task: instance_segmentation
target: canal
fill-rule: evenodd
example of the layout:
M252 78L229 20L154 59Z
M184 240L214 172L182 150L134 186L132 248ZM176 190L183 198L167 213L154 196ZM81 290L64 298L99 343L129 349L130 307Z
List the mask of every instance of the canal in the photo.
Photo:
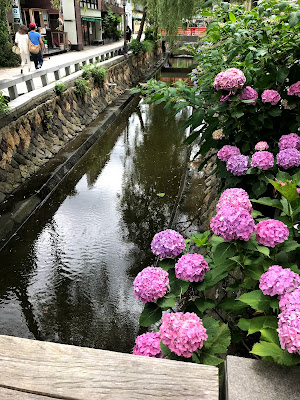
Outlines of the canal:
M137 273L155 260L150 250L150 243L155 233L167 228L177 196L182 176L186 168L186 147L182 144L186 133L179 128L188 115L183 112L174 119L167 119L162 105L155 106L143 104L138 98L134 101L73 169L47 201L30 219L2 251L0 255L0 334L126 352L131 352L138 329L138 318L143 306L133 295L132 283ZM189 219L182 212L181 219Z

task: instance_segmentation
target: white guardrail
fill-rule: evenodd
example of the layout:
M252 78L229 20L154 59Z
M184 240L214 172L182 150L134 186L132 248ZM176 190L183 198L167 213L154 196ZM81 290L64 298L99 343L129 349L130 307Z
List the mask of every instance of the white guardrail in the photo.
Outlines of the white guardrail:
M112 49L104 50L100 51L72 61L48 68L44 68L28 74L16 76L9 79L0 80L0 91L8 91L9 101L14 100L21 95L18 91L17 85L26 83L27 93L36 90L36 85L34 81L36 78L40 78L41 82L41 87L45 87L49 85L49 74L54 74L54 78L57 82L59 80L64 76L72 75L71 73L79 71L82 66L96 62L100 62L119 55L119 50L123 50L123 45L121 45ZM62 74L62 70L64 70L65 74Z

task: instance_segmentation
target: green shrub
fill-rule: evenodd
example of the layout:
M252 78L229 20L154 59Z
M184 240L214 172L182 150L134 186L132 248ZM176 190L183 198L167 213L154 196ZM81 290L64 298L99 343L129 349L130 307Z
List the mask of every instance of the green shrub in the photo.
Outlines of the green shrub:
M107 72L105 67L103 66L98 65L94 65L94 66L92 69L92 76L96 82L101 83L103 83L105 79L107 76Z
M9 107L7 103L7 101L3 95L2 91L0 91L0 113L3 112L5 113L9 111Z
M155 29L151 27L152 28L147 28L145 31L145 41L153 41L153 43L156 39L157 34L157 30L155 30Z
M93 77L97 83L103 83L107 75L106 68L103 66L96 64L98 63L92 63L94 64L89 64L82 67L83 73L82 75L84 79L89 79L87 78Z
M62 95L62 94L66 89L66 85L62 82L57 82L55 83L55 87L54 89L57 95Z
M77 95L81 97L83 97L90 92L89 84L87 80L83 78L79 78L75 81L76 93Z
M143 46L142 42L137 41L136 39L132 39L129 46L131 51L136 55L143 51Z
M95 64L88 64L81 67L81 68L83 72L82 75L83 78L86 79L90 78L92 75L92 69L94 65Z
M151 52L153 51L155 46L154 42L148 40L144 40L142 43L144 53L145 52Z

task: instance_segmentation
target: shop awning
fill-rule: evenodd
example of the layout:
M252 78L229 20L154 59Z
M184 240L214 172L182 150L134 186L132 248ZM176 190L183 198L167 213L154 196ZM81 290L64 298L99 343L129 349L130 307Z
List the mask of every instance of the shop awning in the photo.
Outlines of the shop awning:
M95 22L101 22L102 20L102 18L98 17L82 17L83 22L84 21Z

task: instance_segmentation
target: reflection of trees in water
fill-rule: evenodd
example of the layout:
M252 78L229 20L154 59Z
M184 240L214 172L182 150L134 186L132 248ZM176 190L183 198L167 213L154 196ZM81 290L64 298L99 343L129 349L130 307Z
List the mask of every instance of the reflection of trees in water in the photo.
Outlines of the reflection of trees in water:
M127 240L135 244L134 264L131 272L133 276L149 262L152 256L150 249L150 243L155 233L167 228L170 216L178 190L182 173L185 168L185 148L183 144L184 132L179 130L180 126L180 121L172 119L167 119L162 106L141 106L136 113L142 123L134 126L136 132L132 132L125 144L129 150L124 153L133 155L129 157L125 156L124 163L124 177L120 204L123 221L126 227ZM156 195L162 191L167 194L161 198Z
M89 186L93 185L100 173L120 132L127 124L125 115L104 139L76 166L44 207L40 209L19 234L20 238L10 245L11 252L1 253L1 265L4 260L1 272L0 298L3 299L8 291L14 291L21 306L28 328L36 338L85 346L103 348L119 351L131 351L137 327L136 321L140 305L128 296L132 294L131 279L127 279L118 286L110 273L113 261L99 260L99 264L92 266L89 258L80 260L84 274L77 276L70 274L66 265L64 250L65 238L53 217L63 201L69 196L76 196L76 185L86 173ZM132 265L130 275L135 275L151 259L150 243L154 234L158 231L166 228L177 192L184 165L185 148L180 146L183 140L183 132L178 132L178 121L167 121L162 107L141 106L131 117L124 134L124 179L120 201L121 217L120 228L125 239L135 246L125 263ZM47 239L39 251L45 250L45 254L38 260L38 252L35 246L44 230L47 230ZM156 197L158 192L165 192L166 196L162 198ZM39 263L47 260L47 265L39 269Z

